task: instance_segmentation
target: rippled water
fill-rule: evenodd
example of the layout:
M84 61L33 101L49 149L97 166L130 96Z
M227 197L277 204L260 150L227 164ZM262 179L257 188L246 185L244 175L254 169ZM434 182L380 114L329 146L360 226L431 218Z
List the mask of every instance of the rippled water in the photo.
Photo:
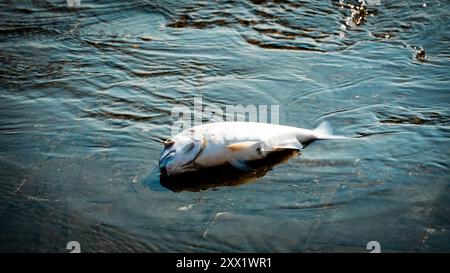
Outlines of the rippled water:
M80 241L82 251L97 252L137 251L164 252L170 251L257 252L366 251L367 241L380 241L382 251L429 252L450 251L450 195L449 172L450 98L449 94L450 66L450 1L367 1L367 6L354 1L235 0L221 1L95 1L81 0L81 7L69 8L64 0L0 1L0 251L66 252L67 241ZM163 141L169 136L173 120L169 114L175 103L193 107L193 96L202 96L204 106L232 104L280 105L280 124L314 129L323 119L330 121L338 134L359 137L349 141L327 141L312 143L297 157L233 184L215 184L205 187L170 188L160 181L157 165ZM425 57L417 52L424 48Z

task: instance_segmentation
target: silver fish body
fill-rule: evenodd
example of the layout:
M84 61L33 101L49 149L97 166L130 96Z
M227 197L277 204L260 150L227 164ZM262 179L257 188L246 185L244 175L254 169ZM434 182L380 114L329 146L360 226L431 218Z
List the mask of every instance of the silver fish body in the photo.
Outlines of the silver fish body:
M287 126L263 123L249 122L219 122L215 123L209 123L193 127L182 132L173 138L166 141L164 150L161 155L159 167L162 173L169 175L174 175L222 165L226 164L230 164L240 169L246 170L250 169L247 164L250 161L263 159L273 152L289 149L300 150L307 144L315 140L328 139L341 139L346 137L332 135L331 128L327 122L322 122L316 129L312 130Z

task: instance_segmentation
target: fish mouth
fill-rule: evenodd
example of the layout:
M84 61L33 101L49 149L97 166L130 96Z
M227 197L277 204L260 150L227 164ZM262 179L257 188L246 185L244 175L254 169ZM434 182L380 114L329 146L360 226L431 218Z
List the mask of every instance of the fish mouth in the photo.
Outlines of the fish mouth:
M163 168L165 168L168 162L169 161L173 158L176 152L175 150L172 150L162 157L160 159L159 163L160 169Z
M169 174L166 166L168 162L172 159L175 154L171 152L166 155L162 158L161 158L159 166L161 175L166 176L170 176L177 175L188 172L192 172L197 170L196 166L195 161L201 154L203 152L204 146L202 146L198 153L197 153L195 157L187 162L177 166L171 169Z

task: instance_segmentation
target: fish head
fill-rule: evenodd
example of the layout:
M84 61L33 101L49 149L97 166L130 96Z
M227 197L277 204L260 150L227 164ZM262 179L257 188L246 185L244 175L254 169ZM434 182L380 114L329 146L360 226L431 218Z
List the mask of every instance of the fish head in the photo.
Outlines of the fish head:
M159 162L159 166L161 173L168 176L182 173L190 171L195 170L195 159L199 156L202 151L204 147L204 141L203 137L196 137L192 134L185 134L180 134L171 139L167 139L164 143L164 148L161 154Z

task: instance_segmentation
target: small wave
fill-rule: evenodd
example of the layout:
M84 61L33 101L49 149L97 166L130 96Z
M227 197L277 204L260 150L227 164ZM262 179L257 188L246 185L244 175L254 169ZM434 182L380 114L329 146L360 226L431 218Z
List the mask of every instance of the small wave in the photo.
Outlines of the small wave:
M442 113L425 111L417 112L416 113L412 112L400 113L394 115L379 113L380 118L379 122L385 124L400 124L423 125L435 125L446 126L450 125L450 117Z

